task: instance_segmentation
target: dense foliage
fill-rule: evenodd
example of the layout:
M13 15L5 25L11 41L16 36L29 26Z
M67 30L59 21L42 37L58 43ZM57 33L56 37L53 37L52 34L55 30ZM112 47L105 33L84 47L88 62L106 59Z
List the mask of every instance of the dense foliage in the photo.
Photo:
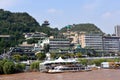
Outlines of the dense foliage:
M13 61L5 60L0 60L0 74L10 74L24 71L25 70L25 66L27 65L20 63L16 63L16 65Z
M81 31L89 33L103 33L96 25L88 23L84 24L78 24L70 25L69 29L71 29L69 30L74 32L75 31L81 32ZM65 27L61 29L61 32L66 32L67 31L67 27Z
M24 41L24 38L23 33L32 32L38 31L39 32L43 32L47 34L48 34L48 36L55 34L56 36L58 33L58 29L56 28L53 29L48 26L40 26L38 22L31 16L27 13L25 12L21 13L17 12L19 13L13 13L9 11L5 11L2 9L0 9L0 35L9 35L12 37L8 38L0 38L0 53L3 53L3 50L9 48L9 47L13 47Z
M86 59L81 59L81 57L78 61L82 64L88 66L86 65L91 65L95 64L97 66L101 66L101 63L104 62L119 62L120 60L120 58L108 59L94 59L90 60Z
M36 62L32 62L34 63L30 64L30 70L33 71L39 71L39 63L41 62L38 61Z
M55 54L57 53L51 53L50 56L53 60L54 59L61 57L64 59L71 58L81 58L82 57L82 53L75 53L77 54L71 53L59 54L60 53Z
M8 38L0 38L0 53L3 53L4 51L4 49L9 49L9 47L13 47L23 42L24 41L25 41L23 34L24 33L30 32L34 32L38 31L39 32L43 32L47 34L49 36L53 35L54 36L59 36L60 38L59 32L66 32L67 30L67 28L65 27L60 30L57 29L59 28L52 28L48 25L39 25L39 23L31 16L27 13L26 12L20 13L21 12L15 13L13 13L9 11L5 11L2 9L0 9L0 35L10 35L10 37ZM79 31L77 32L84 31L90 33L103 33L98 27L93 24L73 24L75 25L71 25L70 30L73 31ZM29 40L28 39L28 43L36 43L36 40L31 40L33 39Z
M5 74L10 74L14 72L15 68L14 69L15 65L14 63L9 61L8 63L7 61L4 65L3 70Z
M44 53L37 53L36 56L37 59L40 60L44 60L46 56Z
M27 65L18 63L16 64L15 65L15 72L21 72L25 70L25 66Z

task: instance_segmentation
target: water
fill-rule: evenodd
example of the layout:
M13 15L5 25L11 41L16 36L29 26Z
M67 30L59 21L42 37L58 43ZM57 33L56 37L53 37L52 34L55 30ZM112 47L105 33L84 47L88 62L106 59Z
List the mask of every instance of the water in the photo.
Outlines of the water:
M95 70L87 72L73 72L61 73L49 74L47 73L33 72L20 73L16 74L4 75L0 75L0 80L120 80L120 71L118 68L117 70L113 69L103 69L99 70Z

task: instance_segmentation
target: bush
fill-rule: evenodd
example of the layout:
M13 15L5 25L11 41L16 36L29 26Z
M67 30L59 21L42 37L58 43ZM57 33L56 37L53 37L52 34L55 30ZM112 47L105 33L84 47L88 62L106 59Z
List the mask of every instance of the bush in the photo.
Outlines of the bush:
M86 59L79 59L78 61L82 64L86 66L87 66L88 62L88 60Z
M20 72L24 71L26 65L22 63L18 63L16 64L15 65L15 72Z
M44 60L46 56L44 53L37 53L36 56L38 60Z
M3 74L3 65L4 65L3 61L0 61L0 74Z
M57 57L57 54L55 53L51 53L50 56L53 60L54 59Z
M3 69L4 63L8 61L9 60L3 59L5 60L0 60L0 74L3 74L4 73Z
M19 62L21 59L21 55L20 54L16 54L12 56L12 59L17 62Z
M7 63L6 61L3 67L3 70L5 74L9 74L14 73L15 68L15 64L12 62L8 61Z
M30 70L33 71L39 71L39 63L41 62L37 61L39 62L33 62L30 66Z

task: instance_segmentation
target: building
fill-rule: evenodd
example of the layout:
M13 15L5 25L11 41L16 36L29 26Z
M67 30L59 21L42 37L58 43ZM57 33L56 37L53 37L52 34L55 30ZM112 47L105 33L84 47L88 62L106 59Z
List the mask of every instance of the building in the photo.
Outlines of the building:
M45 20L47 21L43 21L45 22L41 25L44 26L49 26L50 25L49 21Z
M67 32L62 34L69 39L70 39L71 44L78 44L79 42L79 33L78 32L74 32L70 31L69 33Z
M34 33L26 33L24 34L26 39L31 39L35 38L42 39L47 37L47 34L46 34L42 32L36 32Z
M103 47L102 44L103 46L102 41L102 34L90 34L84 33L80 33L80 43L82 48L95 49L93 50L99 51L103 51Z
M103 37L103 48L104 52L110 53L111 52L116 52L120 51L120 38L118 37Z
M26 42L21 43L23 44L17 45L23 49L26 49L27 51L27 49L32 51L32 50L34 46L34 44L29 44Z
M48 44L49 44L49 38L44 38L46 39L40 40L39 39L37 44L35 44L34 49L36 51L44 50L44 46Z
M56 51L62 49L69 49L70 47L70 43L69 39L57 38L53 38L55 39L50 39L49 42L49 51L51 52L52 51Z
M116 25L118 26L115 26L115 33L117 37L120 37L120 25Z
M0 35L0 38L9 38L11 36L9 35Z

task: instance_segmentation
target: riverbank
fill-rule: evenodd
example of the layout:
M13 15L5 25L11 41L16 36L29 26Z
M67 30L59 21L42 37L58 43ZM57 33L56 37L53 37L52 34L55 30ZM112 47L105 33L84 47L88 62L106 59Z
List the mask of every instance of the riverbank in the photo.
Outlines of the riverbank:
M6 75L0 75L0 80L44 80L42 79L47 80L119 80L120 78L120 70L118 69L101 69L99 70L95 70L87 72L75 72L71 73L73 72L68 73L70 72L66 73L61 73L51 74L45 73L35 72L31 72L21 73Z

